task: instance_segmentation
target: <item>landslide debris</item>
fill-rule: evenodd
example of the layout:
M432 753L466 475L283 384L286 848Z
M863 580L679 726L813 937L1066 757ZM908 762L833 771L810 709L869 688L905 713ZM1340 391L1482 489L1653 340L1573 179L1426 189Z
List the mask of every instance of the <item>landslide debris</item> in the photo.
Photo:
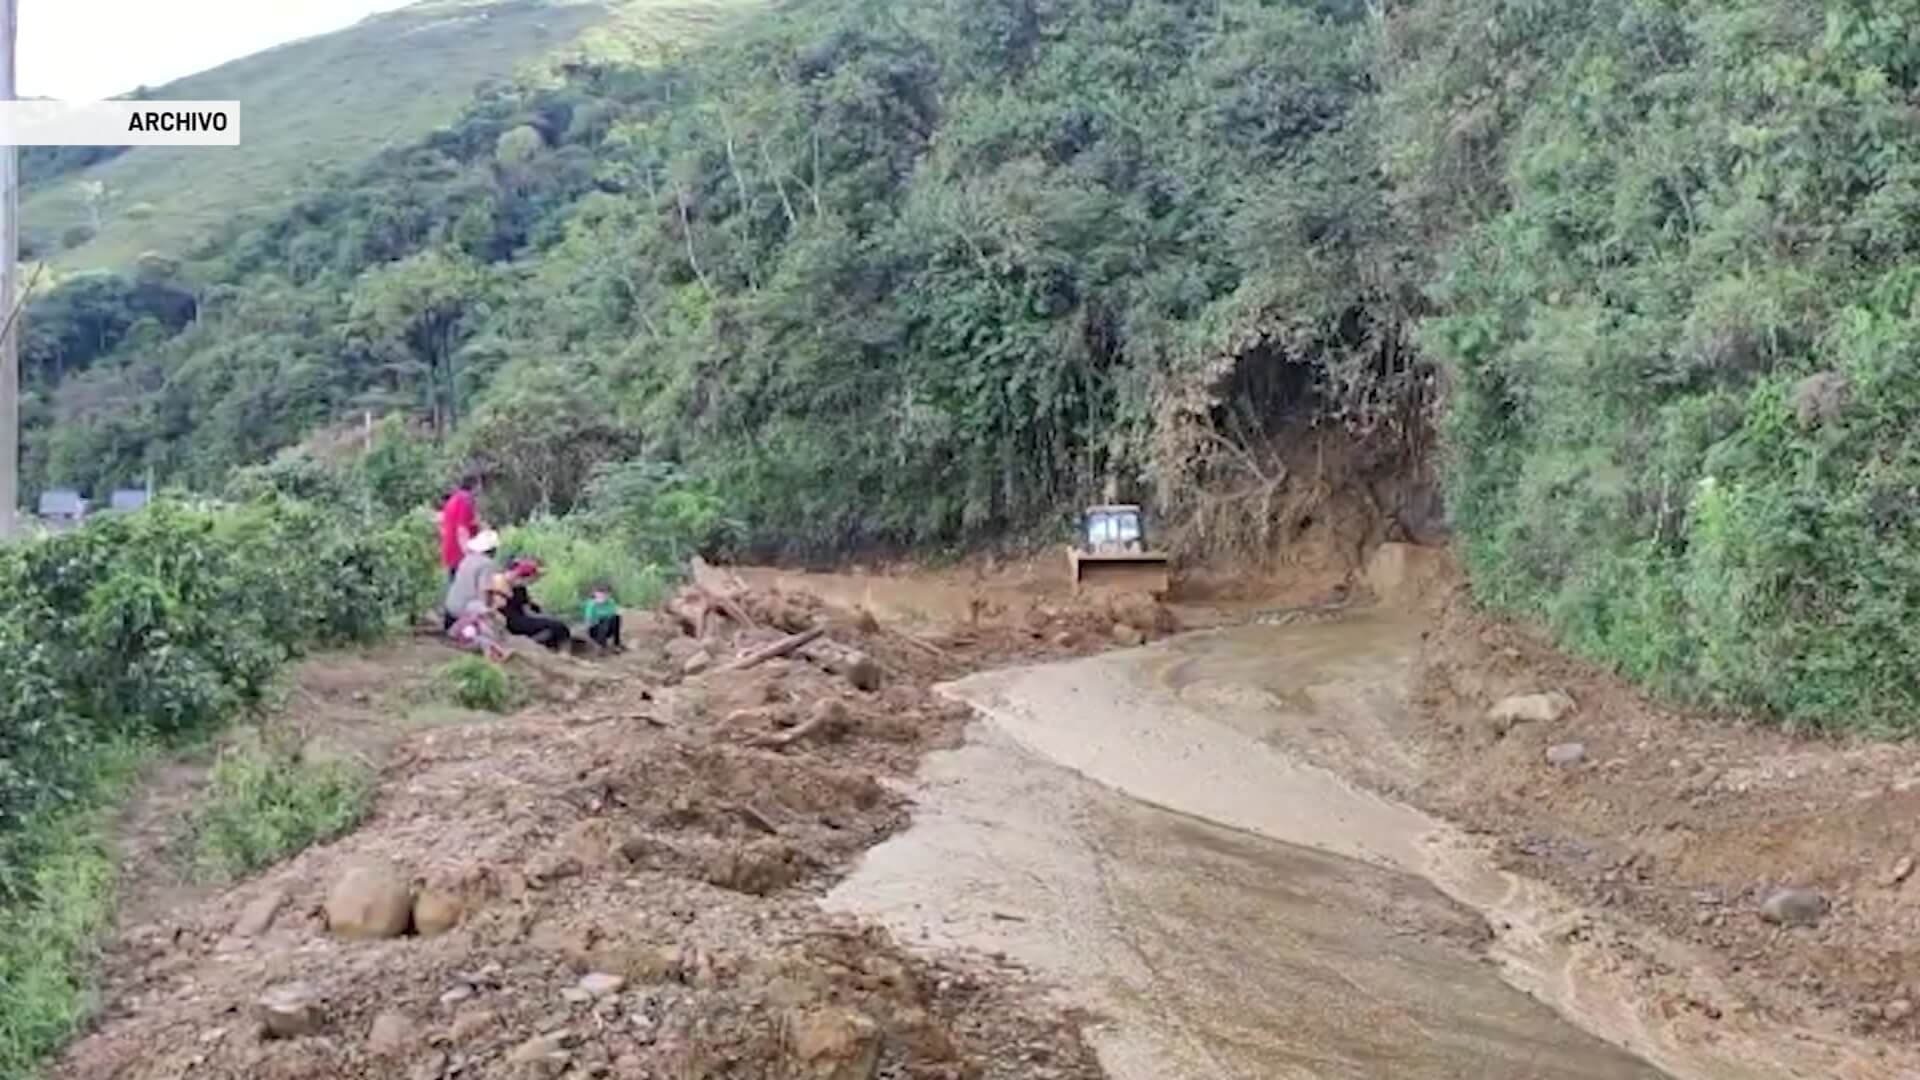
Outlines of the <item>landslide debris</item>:
M929 688L974 666L1051 655L1056 638L1104 624L1106 611L1064 610L1027 626L979 625L932 642L885 630L864 612L831 608L805 593L753 591L727 581L724 595L677 596L662 615L631 620L628 654L596 662L539 657L539 700L512 716L428 728L399 741L387 758L374 811L354 834L306 851L255 879L123 929L107 946L100 1015L49 1071L52 1077L436 1078L458 1076L757 1077L1093 1078L1100 1074L1072 1016L1063 1015L1025 975L990 957L915 958L880 930L822 912L815 900L863 851L906 823L908 806L893 788L931 747L954 745L970 715ZM821 630L803 646L741 666L793 634ZM589 671L568 688L570 665ZM706 609L685 619L690 598Z

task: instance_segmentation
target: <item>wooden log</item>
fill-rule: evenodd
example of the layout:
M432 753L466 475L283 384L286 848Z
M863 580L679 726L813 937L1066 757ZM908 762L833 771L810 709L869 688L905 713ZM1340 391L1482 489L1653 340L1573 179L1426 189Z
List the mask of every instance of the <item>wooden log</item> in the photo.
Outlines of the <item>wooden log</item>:
M747 629L757 628L757 624L735 599L735 589L709 564L696 554L690 561L691 572L697 589L709 598L711 605L718 608L741 627Z
M749 669L769 660L788 655L809 645L824 634L824 629L816 627L787 637L752 652L728 665L724 670L737 671Z

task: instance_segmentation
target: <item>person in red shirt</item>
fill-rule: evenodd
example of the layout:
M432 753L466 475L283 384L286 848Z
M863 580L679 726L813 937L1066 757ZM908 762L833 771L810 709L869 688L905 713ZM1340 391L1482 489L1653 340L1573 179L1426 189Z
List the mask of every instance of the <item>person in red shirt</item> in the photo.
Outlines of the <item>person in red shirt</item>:
M474 494L480 485L480 476L473 472L462 477L458 485L445 502L440 512L440 535L443 563L447 569L450 581L465 554L468 541L480 532L480 526Z

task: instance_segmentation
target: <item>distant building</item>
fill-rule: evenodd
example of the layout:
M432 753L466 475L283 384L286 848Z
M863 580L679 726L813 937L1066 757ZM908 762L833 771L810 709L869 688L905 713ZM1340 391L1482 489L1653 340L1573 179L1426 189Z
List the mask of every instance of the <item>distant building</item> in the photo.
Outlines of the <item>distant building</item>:
M109 509L116 513L135 511L143 508L151 501L148 492L142 489L122 489L111 492Z
M56 525L65 525L77 523L86 516L88 501L77 492L69 489L54 489L43 492L39 498L38 513L41 518Z

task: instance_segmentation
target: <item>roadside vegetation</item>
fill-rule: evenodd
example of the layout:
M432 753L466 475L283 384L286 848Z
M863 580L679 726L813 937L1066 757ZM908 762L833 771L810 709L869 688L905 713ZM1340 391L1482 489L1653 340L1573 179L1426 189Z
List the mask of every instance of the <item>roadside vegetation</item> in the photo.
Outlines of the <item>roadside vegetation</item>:
M311 648L376 641L423 605L436 580L425 537L403 526L383 527L276 496L263 502L218 510L165 505L0 550L0 741L0 1077L26 1076L86 1012L85 970L90 944L110 911L114 860L104 831L111 809L140 765L170 745L203 736L234 715L257 706L281 663ZM316 811L339 797L273 768L260 773L239 761L223 763L218 800L217 848L244 864L305 829L339 820ZM271 815L245 824L246 836L229 828L241 813Z
M33 303L25 357L30 481L102 490L154 470L182 485L256 498L263 490L396 520L424 515L450 462L490 467L489 513L550 569L539 598L566 611L595 583L643 604L661 581L644 567L698 549L810 557L875 546L962 544L1047 527L1114 477L1173 522L1273 515L1277 485L1313 486L1268 451L1289 430L1339 431L1380 461L1417 461L1438 427L1453 523L1477 596L1671 697L1826 728L1905 731L1920 712L1920 566L1916 276L1920 204L1916 0L1889 5L1435 0L1378 10L1357 0L906 3L826 0L776 9L672 56L581 56L560 71L485 87L443 128L310 184L288 208L241 215L193 253L60 283ZM322 446L370 413L394 418L364 460L332 466ZM317 608L288 621L351 637ZM63 594L46 610L72 620L81 599Z
M338 837L357 825L371 805L374 775L367 765L345 756L307 756L301 746L267 738L257 732L222 751L212 771L209 789L197 810L193 826L197 862L204 873L231 880L263 868L305 848Z

